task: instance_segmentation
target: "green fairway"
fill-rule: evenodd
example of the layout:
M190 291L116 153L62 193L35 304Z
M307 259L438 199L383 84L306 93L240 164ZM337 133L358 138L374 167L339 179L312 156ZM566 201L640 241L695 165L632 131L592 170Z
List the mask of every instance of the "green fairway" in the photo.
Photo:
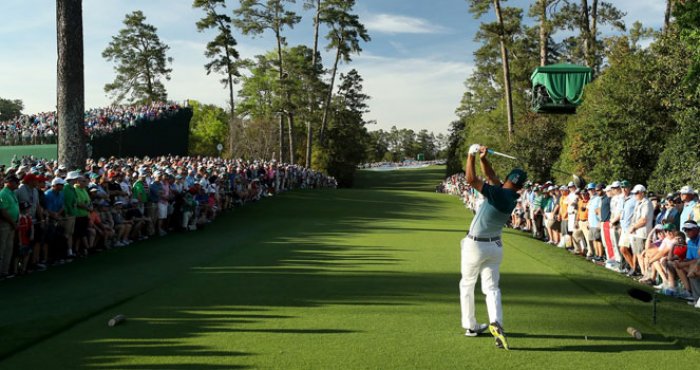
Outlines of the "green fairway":
M497 350L490 335L468 339L460 326L458 291L459 273L459 241L464 235L470 218L458 198L432 192L444 173L443 166L388 172L361 171L354 190L293 191L229 213L203 231L173 235L105 253L29 276L0 282L0 369L64 369L87 368L139 369L221 369L244 368L317 369L421 369L493 368L546 369L697 367L700 362L700 312L673 298L659 303L659 324L651 326L651 306L627 298L625 291L637 283L512 230L506 231L501 281L505 327L511 342L512 351ZM477 319L487 321L483 298L477 285ZM106 322L116 314L126 314L127 322L111 329ZM633 340L624 330L631 325L645 333L642 341Z
M0 164L9 165L15 155L19 158L23 156L33 156L37 158L55 159L57 156L57 144L47 144L45 145L34 145L12 146L0 146Z

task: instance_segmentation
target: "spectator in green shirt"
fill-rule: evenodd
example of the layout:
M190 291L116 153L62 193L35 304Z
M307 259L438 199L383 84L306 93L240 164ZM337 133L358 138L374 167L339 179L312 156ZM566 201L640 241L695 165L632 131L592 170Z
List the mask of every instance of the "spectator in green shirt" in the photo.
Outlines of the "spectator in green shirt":
M4 178L4 187L0 192L0 279L10 276L10 268L12 259L13 245L19 217L19 205L14 191L17 189L19 181L15 175L10 175Z
M76 198L76 213L74 237L75 239L75 251L77 255L87 256L88 252L88 243L89 213L91 209L91 201L87 189L89 182L87 178L82 176L76 180L74 187Z
M82 176L79 171L72 171L67 174L66 179L66 183L63 190L64 200L64 209L66 218L63 224L64 232L64 237L66 238L67 246L67 257L71 259L74 255L73 250L74 241L75 221L77 214L77 197L74 185Z

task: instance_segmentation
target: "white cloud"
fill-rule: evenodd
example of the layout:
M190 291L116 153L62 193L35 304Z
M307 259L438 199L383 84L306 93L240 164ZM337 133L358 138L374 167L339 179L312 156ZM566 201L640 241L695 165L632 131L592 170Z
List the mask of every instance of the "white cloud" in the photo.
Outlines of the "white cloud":
M463 82L470 73L473 67L466 63L443 61L433 57L400 59L371 56L357 58L352 65L343 67L343 73L352 68L357 69L364 79L364 90L371 98L369 105L371 112L366 115L367 120L377 120L378 125L369 127L370 130L387 129L394 125L415 130L427 129L436 133L441 132L446 133L451 122L457 118L454 113L464 92Z
M369 15L363 18L367 27L371 32L390 33L394 34L398 33L423 34L445 33L449 30L439 25L435 25L424 19L413 17L399 15L385 14L378 14L376 15Z

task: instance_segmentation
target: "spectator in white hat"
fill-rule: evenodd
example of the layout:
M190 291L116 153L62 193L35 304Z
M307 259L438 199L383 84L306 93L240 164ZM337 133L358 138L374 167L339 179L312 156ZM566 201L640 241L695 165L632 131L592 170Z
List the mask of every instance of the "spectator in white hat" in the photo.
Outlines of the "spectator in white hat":
M692 187L687 185L688 186L684 186L680 189L681 199L684 204L683 209L681 213L680 220L680 225L683 225L686 221L691 220L696 220L694 218L693 209L697 204L695 192Z
M639 184L632 189L631 193L635 198L637 202L634 211L631 225L629 231L631 246L631 250L628 248L623 249L623 254L625 258L630 266L628 276L637 276L638 274L636 270L638 262L638 258L644 250L644 244L648 234L652 230L654 217L654 210L651 202L646 196L646 189L643 185Z

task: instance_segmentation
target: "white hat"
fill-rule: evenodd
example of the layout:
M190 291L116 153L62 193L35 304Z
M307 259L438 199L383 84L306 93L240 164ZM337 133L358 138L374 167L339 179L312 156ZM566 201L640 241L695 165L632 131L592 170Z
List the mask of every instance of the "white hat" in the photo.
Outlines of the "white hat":
M604 191L607 192L612 190L613 189L612 185L609 185L605 187Z
M78 179L82 177L81 173L78 171L71 171L70 173L69 171L66 177L66 180L74 180Z
M695 193L693 188L691 187L693 186L685 185L687 186L683 186L680 190L680 193L683 194L693 194Z
M615 181L609 186L612 188L620 188L621 186L621 185L620 181Z
M640 192L644 193L646 192L646 188L642 185L640 184L636 184L638 185L635 185L631 192L631 194L636 194Z
M66 181L59 177L55 177L51 182L51 186L60 185L65 185Z
M162 172L159 170L155 170L157 171L153 172L153 176L155 177L159 177L162 176Z
M65 165L60 165L58 168L58 170L63 171L67 169Z

